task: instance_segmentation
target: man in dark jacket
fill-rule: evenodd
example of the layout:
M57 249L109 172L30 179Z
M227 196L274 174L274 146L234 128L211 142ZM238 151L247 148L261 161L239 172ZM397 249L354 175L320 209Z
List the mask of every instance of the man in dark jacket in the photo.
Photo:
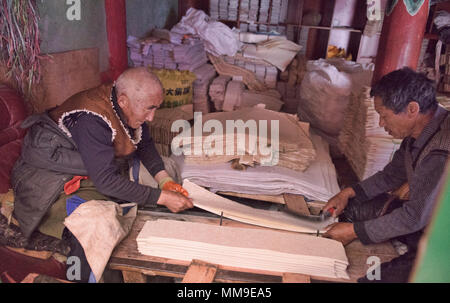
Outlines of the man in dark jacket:
M374 96L375 109L380 115L380 125L394 138L403 139L401 146L395 153L392 160L383 170L351 187L346 188L330 199L323 209L335 208L335 215L340 215L340 222L331 227L326 236L340 241L345 245L357 238L364 244L378 243L391 239L398 239L407 244L409 253L381 267L382 281L407 281L416 252L419 238L430 219L435 203L438 185L448 160L450 145L450 118L447 110L437 104L433 83L423 75L417 73L408 68L404 68L385 75L371 90L371 96ZM394 200L389 206L385 205L387 194L407 182L409 186L409 201Z

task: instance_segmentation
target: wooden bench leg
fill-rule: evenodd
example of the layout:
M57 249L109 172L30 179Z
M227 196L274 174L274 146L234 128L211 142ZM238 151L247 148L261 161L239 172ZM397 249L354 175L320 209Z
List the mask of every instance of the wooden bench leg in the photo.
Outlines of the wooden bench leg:
M182 281L184 283L209 283L213 282L217 271L217 265L198 260L193 260L190 265Z
M139 272L130 271L122 270L122 272L123 278L125 283L146 283L147 279L147 277L143 274Z
M301 274L291 273L283 273L282 280L283 283L311 283L310 278L310 276L305 275Z

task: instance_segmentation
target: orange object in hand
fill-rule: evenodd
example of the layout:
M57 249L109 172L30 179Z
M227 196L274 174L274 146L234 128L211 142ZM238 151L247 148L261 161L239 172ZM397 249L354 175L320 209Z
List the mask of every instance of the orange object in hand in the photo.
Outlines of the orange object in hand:
M188 193L181 185L176 183L177 182L171 181L169 181L165 183L162 188L164 190L172 191L180 193L185 196L188 197L189 194Z

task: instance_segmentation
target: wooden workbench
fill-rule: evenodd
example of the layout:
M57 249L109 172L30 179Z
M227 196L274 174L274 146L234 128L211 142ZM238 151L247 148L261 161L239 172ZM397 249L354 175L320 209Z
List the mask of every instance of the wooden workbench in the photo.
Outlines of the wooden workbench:
M113 252L108 265L112 269L122 271L125 282L145 282L148 276L161 276L179 278L184 278L183 282L193 281L197 278L190 279L192 272L201 272L201 261L190 262L144 255L138 252L136 239L146 220L166 219L187 221L211 224L220 224L220 218L207 217L182 214L163 213L151 211L139 211L130 233L116 248ZM282 273L214 265L203 266L204 270L201 274L215 282L270 282L274 283L283 282L309 282L310 280L319 281L346 282L356 282L359 277L364 276L370 265L366 264L368 256L378 256L382 262L389 261L398 255L392 245L388 243L364 246L357 240L345 247L349 262L348 273L351 280L329 278ZM252 228L263 228L226 219L222 219L222 225Z

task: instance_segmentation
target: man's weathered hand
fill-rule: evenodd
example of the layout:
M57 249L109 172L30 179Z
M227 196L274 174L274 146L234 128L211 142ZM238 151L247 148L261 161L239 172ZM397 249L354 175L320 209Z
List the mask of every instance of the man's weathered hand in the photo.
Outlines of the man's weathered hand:
M334 217L339 216L343 211L347 205L348 203L349 198L353 198L355 195L355 193L353 189L349 187L344 189L340 192L331 198L328 202L322 209L325 211L331 208L335 208L335 210L333 214Z
M323 237L330 238L341 242L344 246L348 244L352 241L357 238L357 236L354 230L354 226L353 223L340 222L329 225L330 229L324 234L323 233Z
M162 190L172 191L177 192L185 196L186 197L188 197L188 192L179 184L173 181L168 181L163 185Z
M177 192L173 191L162 190L161 194L157 202L158 205L162 205L166 206L169 210L175 213L183 211L187 209L195 207L194 206L192 200L193 199L188 198L185 196Z

